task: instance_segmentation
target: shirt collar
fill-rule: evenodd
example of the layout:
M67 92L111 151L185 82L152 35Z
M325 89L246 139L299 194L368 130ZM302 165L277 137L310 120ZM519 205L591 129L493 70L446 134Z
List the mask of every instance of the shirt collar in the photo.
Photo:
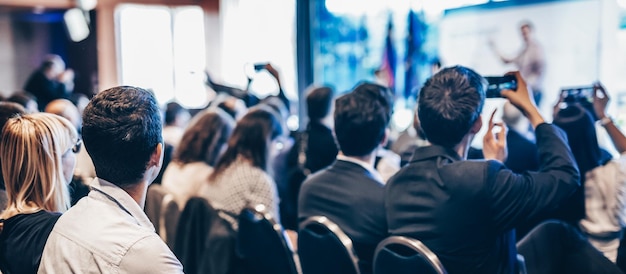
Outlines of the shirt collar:
M457 152L450 148L445 147L437 145L429 145L429 146L417 148L411 160L411 162L424 160L435 157L443 157L447 158L452 161L459 161L463 159L459 156Z
M358 165L362 167L368 171L372 176L375 179L383 184L384 184L384 181L381 176L376 169L374 169L370 163L360 160L356 158L346 156L342 154L338 154L337 156L337 160L339 160L353 163Z
M90 187L92 191L89 196L96 194L115 203L119 208L134 218L140 226L150 229L155 232L154 227L144 212L134 199L125 191L119 187L101 178L95 178L91 184Z

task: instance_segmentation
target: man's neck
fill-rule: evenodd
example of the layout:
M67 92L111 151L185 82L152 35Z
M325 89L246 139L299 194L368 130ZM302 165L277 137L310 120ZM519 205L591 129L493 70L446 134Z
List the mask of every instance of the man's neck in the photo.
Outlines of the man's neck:
M123 190L127 192L137 203L143 210L145 204L147 193L147 189L149 185L145 180L141 182L128 187L124 187Z
M454 149L463 160L466 160L470 145L471 141L473 140L474 134L467 134L458 145L454 147Z
M374 168L375 158L376 149L369 154L364 156L348 156L344 154L341 152L339 152L341 156L348 158L363 162L368 164L368 166Z

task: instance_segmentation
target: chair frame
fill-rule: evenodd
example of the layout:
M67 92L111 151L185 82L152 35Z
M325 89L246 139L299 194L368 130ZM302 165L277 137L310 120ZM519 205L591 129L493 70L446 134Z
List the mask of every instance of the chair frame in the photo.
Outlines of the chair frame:
M360 269L358 264L359 260L354 249L352 241L341 229L339 226L324 216L311 216L302 223L300 227L304 229L311 224L319 224L323 226L334 234L340 241L342 243L351 259L352 263L357 274L360 274Z
M390 236L379 243L376 249L374 259L374 264L375 264L380 251L387 246L391 244L398 244L406 246L414 250L423 256L427 258L429 263L437 273L442 274L447 274L447 272L435 253L434 253L419 240L403 236Z
M276 220L263 204L256 204L258 205L244 207L244 210L249 210L256 218L263 219L267 220L271 225L274 231L279 235L280 235L282 240L281 243L285 249L290 251L293 262L297 273L302 273L301 267L297 253L295 252L292 244L289 239L285 234L285 232L281 224L279 224Z

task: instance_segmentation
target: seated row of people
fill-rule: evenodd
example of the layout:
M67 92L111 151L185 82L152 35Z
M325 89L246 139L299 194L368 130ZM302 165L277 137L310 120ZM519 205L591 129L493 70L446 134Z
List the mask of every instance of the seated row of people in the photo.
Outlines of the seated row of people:
M574 157L568 145L568 139L562 129L546 123L532 100L522 78L517 74L519 86L516 91L503 91L503 95L529 119L535 131L540 162L538 172L515 173L502 164L507 158L505 127L496 134L494 128L503 126L493 122L493 114L487 125L488 129L483 141L483 153L486 161L466 161L468 150L473 137L483 125L481 113L485 98L485 83L482 77L470 69L462 67L451 67L443 70L427 81L421 90L418 102L418 114L422 129L430 144L416 149L410 162L384 185L372 171L371 154L383 139L388 117L375 97L366 98L358 95L358 88L335 102L335 133L341 151L337 161L329 168L314 174L305 181L300 194L298 215L301 222L310 216L321 215L338 224L352 239L364 273L370 272L373 249L381 239L389 235L409 236L420 240L436 253L449 273L513 273L518 271L517 253L525 256L528 273L621 273L617 266L590 244L576 228L564 222L545 222L534 229L516 245L514 231L517 226L551 213L565 202L580 186L580 174ZM610 210L593 209L604 213L594 215L591 222L602 226L603 218L625 210L617 202L624 199L614 192L608 201L597 199L596 203L612 206ZM597 110L604 116L608 97L599 85L596 89ZM608 189L623 187L625 180L614 180ZM621 220L610 216L608 223L617 224ZM349 122L341 118L349 112ZM355 135L344 131L347 127L353 130ZM362 151L353 150L358 142ZM621 226L617 225L612 231L621 231ZM368 135L358 129L369 129Z
M454 66L441 71L426 82L418 100L418 114L424 135L432 145L416 149L411 161L386 183L375 167L377 150L386 143L392 104L387 88L366 82L335 101L334 125L339 154L332 165L309 176L304 183L298 199L298 221L321 214L339 225L355 243L362 271L369 274L375 246L388 235L403 235L419 239L438 255L449 273L511 273L516 271L516 253L524 254L529 273L620 273L618 268L569 225L557 222L543 224L516 245L512 233L518 225L553 211L579 187L579 171L562 129L545 123L518 73L518 91L503 91L503 95L529 119L536 135L540 164L539 172L514 173L503 164L507 157L505 129L495 134L492 114L483 143L483 153L487 161L466 161L470 141L483 125L480 115L485 98L485 80L471 69ZM0 162L7 185L8 205L2 216L0 247L5 251L21 237L31 237L33 242L23 245L26 265L6 252L0 253L0 269L4 272L126 272L175 273L183 271L181 264L158 236L142 209L148 185L157 177L161 169L164 150L160 112L153 93L136 87L117 87L97 93L83 114L82 138L95 167L97 178L90 184L91 192L68 211L68 187L80 142L75 127L65 119L45 114L28 114L9 119L2 134L2 159L29 157L27 161ZM274 216L279 216L278 191L269 166L276 140L284 129L277 112L266 104L252 108L237 122L218 110L205 111L196 117L183 135L172 163L164 175L164 186L175 194L177 202L182 208L190 196L203 196L217 209L237 215L246 205L264 204ZM623 136L605 115L608 95L598 86L595 105L604 125L613 132L619 151ZM614 228L616 218L609 216L610 230L596 230L593 224L605 221L591 218L585 232L599 237ZM620 197L606 201L615 211L593 215L602 217L618 212L622 204ZM9 132L10 125L30 119L29 130ZM38 140L31 143L3 139L9 135ZM48 156L47 163L32 160L33 155ZM237 230L237 220L225 214L224 218ZM26 172L25 163L38 171L36 176ZM54 122L70 130L54 130ZM44 165L58 168L41 170ZM36 136L37 129L46 134ZM292 242L297 235L291 231Z

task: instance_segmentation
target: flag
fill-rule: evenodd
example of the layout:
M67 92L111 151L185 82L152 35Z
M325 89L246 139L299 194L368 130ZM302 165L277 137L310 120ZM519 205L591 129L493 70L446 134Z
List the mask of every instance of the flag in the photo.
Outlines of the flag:
M383 53L382 63L380 69L380 71L385 78L387 82L388 86L395 95L395 80L397 60L396 55L395 49L393 45L393 27L392 18L390 14L388 21L387 27L387 31Z
M422 51L422 46L425 40L426 26L423 22L413 10L410 10L408 16L408 32L406 42L405 70L404 85L404 98L408 98L412 96L416 96L414 90L420 83L419 67L424 61L424 55Z

